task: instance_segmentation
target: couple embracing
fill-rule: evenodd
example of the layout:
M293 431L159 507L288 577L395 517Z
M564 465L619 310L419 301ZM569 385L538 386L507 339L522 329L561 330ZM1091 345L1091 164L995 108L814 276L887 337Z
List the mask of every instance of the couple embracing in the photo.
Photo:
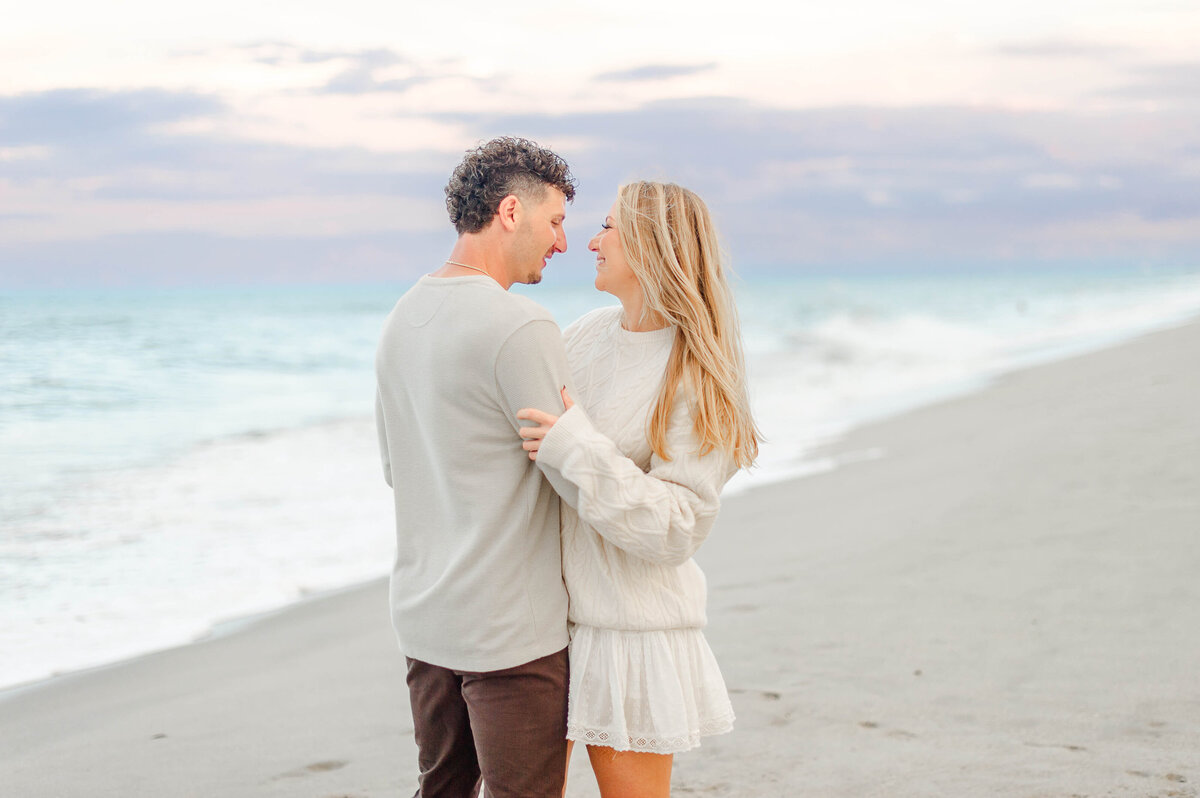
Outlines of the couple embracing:
M377 355L376 413L384 472L395 496L397 547L390 594L393 625L404 654L418 749L421 798L476 796L482 778L485 797L556 798L562 794L571 743L585 743L603 798L669 795L673 755L698 746L700 736L728 731L734 719L723 679L705 639L705 580L692 556L714 525L723 484L756 456L759 436L750 415L737 319L707 208L694 193L674 185L640 181L623 186L588 248L596 253L596 288L616 296L621 305L590 312L561 332L549 313L534 302L507 290L513 283L536 284L549 258L566 250L565 204L574 198L575 182L561 157L526 140L500 137L466 154L446 187L447 207L459 237L447 260L403 295L387 320Z

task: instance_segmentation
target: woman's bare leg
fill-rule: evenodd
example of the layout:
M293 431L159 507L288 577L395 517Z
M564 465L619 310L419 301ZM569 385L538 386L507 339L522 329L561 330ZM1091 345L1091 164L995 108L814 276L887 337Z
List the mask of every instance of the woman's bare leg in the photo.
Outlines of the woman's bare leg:
M596 776L602 798L669 798L673 755L626 751L618 752L610 748L589 745L587 749L592 768Z
M565 798L567 786L567 777L569 774L569 767L574 741L570 740L567 740L566 763L564 769L563 798Z

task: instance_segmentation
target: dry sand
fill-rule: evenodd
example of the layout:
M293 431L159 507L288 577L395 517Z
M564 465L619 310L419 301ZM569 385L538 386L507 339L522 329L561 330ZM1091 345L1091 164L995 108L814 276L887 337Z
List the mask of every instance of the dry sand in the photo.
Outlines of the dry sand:
M676 759L676 796L1197 796L1200 789L1200 325L1192 324L1099 352L1009 375L984 391L860 429L829 449L848 463L829 474L759 488L730 500L700 557L710 581L709 640L721 661L739 717L736 730ZM0 796L409 796L415 787L415 757L400 658L391 639L383 584L376 583L289 609L225 637L0 696ZM583 752L576 752L568 796L596 796Z

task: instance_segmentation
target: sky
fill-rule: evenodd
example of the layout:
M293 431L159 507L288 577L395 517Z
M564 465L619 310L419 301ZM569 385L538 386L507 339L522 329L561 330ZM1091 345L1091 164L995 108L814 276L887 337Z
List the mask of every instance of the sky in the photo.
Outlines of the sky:
M733 265L741 271L1011 268L1098 262L1195 265L1200 236L1200 3L1162 0L1014 0L1001 4L853 0L831 3L586 2L434 3L325 2L90 3L49 1L4 11L0 37L0 287L405 281L433 269L454 243L441 189L464 151L496 135L525 135L565 156L580 183L566 223L570 250L551 264L565 276L591 271L586 247L621 181L642 177L676 181L695 189L712 207Z

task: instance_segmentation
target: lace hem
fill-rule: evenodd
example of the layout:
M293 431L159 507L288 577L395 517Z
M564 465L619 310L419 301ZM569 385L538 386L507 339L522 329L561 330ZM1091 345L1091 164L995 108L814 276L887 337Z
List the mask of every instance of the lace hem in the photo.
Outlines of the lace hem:
M568 726L567 739L589 745L603 746L619 751L632 751L663 754L681 753L699 747L701 737L727 733L733 729L734 714L729 715L703 722L698 729L683 735L667 737L661 736L628 734L621 732L575 726Z

